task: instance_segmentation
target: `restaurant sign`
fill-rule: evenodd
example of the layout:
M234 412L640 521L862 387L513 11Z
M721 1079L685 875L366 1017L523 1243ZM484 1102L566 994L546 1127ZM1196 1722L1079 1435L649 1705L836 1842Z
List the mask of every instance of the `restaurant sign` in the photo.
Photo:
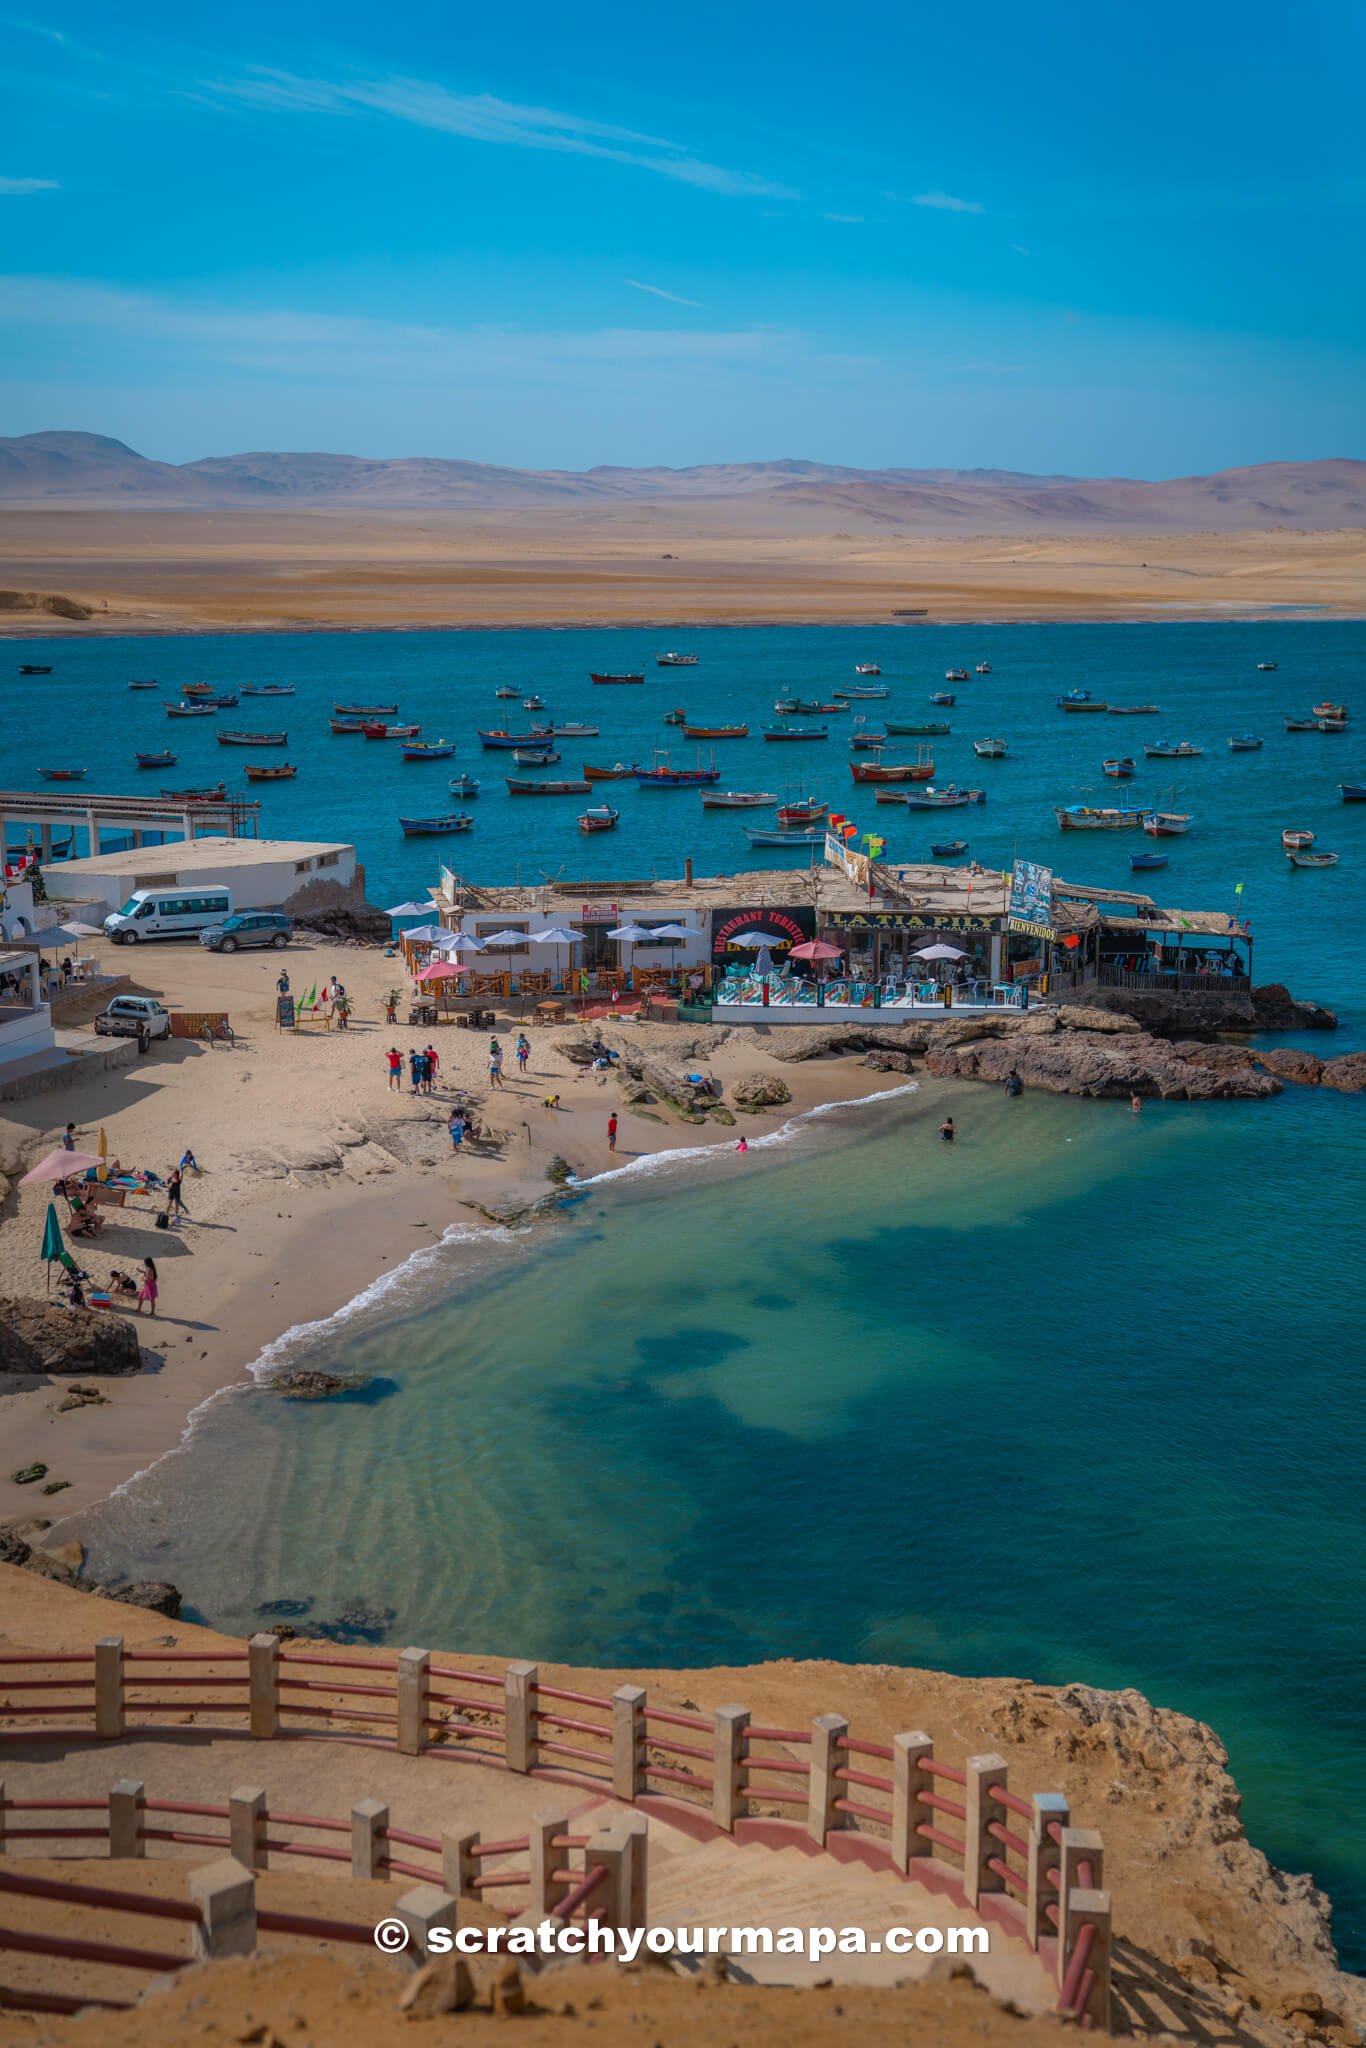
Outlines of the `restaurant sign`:
M744 908L715 910L712 914L712 958L724 962L740 957L729 949L732 940L739 935L757 931L768 935L770 946L785 948L814 939L816 930L814 909L801 907L790 909L751 906Z
M824 924L838 931L854 933L922 933L932 931L948 931L989 934L995 930L996 922L992 917L957 913L919 913L903 911L829 912L822 919Z
M1047 940L1055 938L1052 903L1054 878L1051 868L1017 858L1012 873L1008 917L1008 930Z
M586 903L581 906L579 917L581 923L605 923L614 925L619 922L618 905L614 903L609 904L599 903Z

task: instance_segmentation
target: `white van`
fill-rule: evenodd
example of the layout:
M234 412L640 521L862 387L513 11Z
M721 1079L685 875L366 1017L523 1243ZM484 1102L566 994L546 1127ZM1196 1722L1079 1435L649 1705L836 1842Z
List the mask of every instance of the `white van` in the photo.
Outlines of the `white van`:
M108 915L104 921L105 934L116 943L132 944L146 939L180 937L196 938L205 927L221 922L233 912L232 892L225 887L211 885L199 887L138 889L119 910Z

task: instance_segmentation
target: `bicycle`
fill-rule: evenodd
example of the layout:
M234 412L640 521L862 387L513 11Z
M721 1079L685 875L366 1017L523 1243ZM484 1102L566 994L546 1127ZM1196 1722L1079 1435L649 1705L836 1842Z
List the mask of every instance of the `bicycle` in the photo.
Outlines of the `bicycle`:
M211 1047L216 1040L221 1040L229 1046L235 1048L236 1035L230 1023L226 1018L217 1024L211 1019L206 1018L201 1030L200 1036Z

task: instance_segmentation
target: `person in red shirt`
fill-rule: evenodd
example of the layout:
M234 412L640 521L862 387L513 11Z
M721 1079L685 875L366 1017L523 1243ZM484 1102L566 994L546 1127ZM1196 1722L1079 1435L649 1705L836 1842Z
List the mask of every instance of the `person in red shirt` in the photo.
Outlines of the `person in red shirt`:
M439 1058L435 1048L429 1043L425 1049L427 1061L427 1086L426 1093L433 1093L436 1080Z
M396 1048L391 1047L387 1055L390 1089L402 1090L403 1057L400 1051Z
M607 1127L609 1153L615 1153L618 1124L617 1116L614 1111L609 1117Z

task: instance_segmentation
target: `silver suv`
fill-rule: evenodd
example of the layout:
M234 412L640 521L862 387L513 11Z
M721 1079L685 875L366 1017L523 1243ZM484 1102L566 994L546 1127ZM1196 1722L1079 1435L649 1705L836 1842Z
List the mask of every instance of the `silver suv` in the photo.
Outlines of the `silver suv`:
M293 930L292 920L280 913L262 912L244 912L230 916L222 922L205 928L199 933L200 944L211 950L233 952L241 948L261 946L283 947L289 944Z

